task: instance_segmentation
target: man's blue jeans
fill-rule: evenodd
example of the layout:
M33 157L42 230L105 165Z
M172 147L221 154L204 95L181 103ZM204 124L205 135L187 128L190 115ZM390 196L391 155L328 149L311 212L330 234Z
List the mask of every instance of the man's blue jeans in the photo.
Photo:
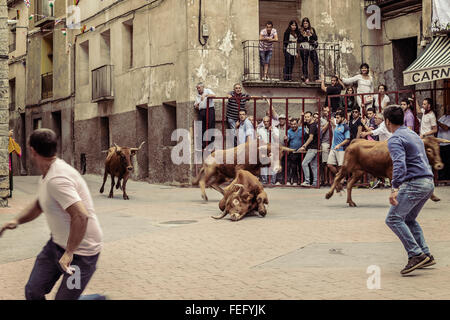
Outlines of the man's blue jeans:
M309 149L306 154L304 158L302 163L302 167L304 175L304 182L305 180L308 184L310 183L310 179L309 164L311 165L312 174L313 178L313 182L312 185L315 186L317 185L317 149Z
M37 257L29 279L25 289L25 296L27 300L45 300L45 295L50 293L58 279L63 275L62 281L55 298L57 300L77 300L87 285L96 269L96 265L99 255L87 256L74 255L71 265L79 267L80 275L79 288L76 280L72 281L68 278L72 277L62 270L58 262L66 250L57 245L50 239ZM99 300L99 297L87 297L88 299ZM72 289L68 282L74 285Z
M432 194L434 190L434 183L432 178L419 178L408 181L402 184L399 189L397 198L398 206L391 206L385 222L399 238L404 246L409 258L422 253L429 254L430 252L424 238L422 230L416 219L421 209Z

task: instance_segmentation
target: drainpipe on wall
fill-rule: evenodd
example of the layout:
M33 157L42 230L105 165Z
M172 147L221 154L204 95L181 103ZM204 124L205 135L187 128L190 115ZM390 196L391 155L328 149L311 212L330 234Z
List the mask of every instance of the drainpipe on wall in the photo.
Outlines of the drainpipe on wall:
M9 98L9 87L8 76L9 72L8 61L8 44L9 40L7 20L8 20L8 13L6 0L0 0L0 198L5 199L9 194L9 164L8 145L9 137L8 139L9 125L9 108L8 104ZM2 201L2 207L4 204Z

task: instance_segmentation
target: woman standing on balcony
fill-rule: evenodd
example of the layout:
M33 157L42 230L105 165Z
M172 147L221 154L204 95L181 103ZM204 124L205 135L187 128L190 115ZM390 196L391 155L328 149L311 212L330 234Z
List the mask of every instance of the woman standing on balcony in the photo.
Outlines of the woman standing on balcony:
M283 50L285 58L284 77L284 81L292 81L292 73L296 56L298 59L298 48L297 44L300 37L300 33L297 22L295 20L291 20L284 34L283 43Z
M314 76L313 81L319 81L319 65L318 56L316 50L318 46L318 37L315 30L311 25L309 19L305 17L302 20L300 31L300 40L299 38L300 46L300 52L302 60L302 65L303 75L302 80L309 84L308 69L308 62L310 57L313 64L314 69Z
M364 106L366 106L373 103L373 95L367 95L367 93L371 93L374 92L373 78L369 73L369 66L366 62L360 65L360 74L350 78L342 78L342 82L347 85L350 85L356 82L358 86L358 94L365 94L364 96ZM362 100L360 95L358 95L356 100L359 106L363 108Z

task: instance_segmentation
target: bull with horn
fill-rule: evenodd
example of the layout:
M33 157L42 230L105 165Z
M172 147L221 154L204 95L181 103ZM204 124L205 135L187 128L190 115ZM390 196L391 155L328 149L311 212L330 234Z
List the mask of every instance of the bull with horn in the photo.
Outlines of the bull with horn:
M114 146L102 152L107 154L105 162L105 170L104 174L103 183L100 189L100 193L103 193L105 184L109 174L111 177L111 187L110 192L108 197L113 199L113 189L115 184L117 189L121 188L123 191L123 200L130 200L126 192L126 184L130 174L133 169L131 159L142 147L145 141L140 144L139 148L121 147L114 143ZM116 185L114 180L116 176L118 180Z
M219 207L222 212L221 216L211 216L215 219L221 219L229 213L232 221L237 221L242 219L247 214L255 210L257 210L260 216L264 218L267 213L268 198L260 181L251 172L244 170L238 170L236 177L231 183L231 184L224 189L224 197L219 203Z

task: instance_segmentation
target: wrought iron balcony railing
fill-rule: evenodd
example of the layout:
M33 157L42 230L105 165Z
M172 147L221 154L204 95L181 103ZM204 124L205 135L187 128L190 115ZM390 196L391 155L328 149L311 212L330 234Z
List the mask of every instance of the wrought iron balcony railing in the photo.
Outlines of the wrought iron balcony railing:
M291 72L286 72L285 65L285 52L283 49L283 41L273 42L273 47L272 56L270 60L268 73L269 81L287 81L300 82L303 75L301 53L299 48L297 57L295 57L293 66ZM318 46L315 50L318 56L319 64L319 77L325 74L327 76L340 75L340 47L339 43L318 43ZM243 82L254 81L260 81L263 67L260 63L259 46L260 40L249 40L243 41L244 59L244 69ZM311 59L309 59L308 67L310 76L313 77L313 65Z

